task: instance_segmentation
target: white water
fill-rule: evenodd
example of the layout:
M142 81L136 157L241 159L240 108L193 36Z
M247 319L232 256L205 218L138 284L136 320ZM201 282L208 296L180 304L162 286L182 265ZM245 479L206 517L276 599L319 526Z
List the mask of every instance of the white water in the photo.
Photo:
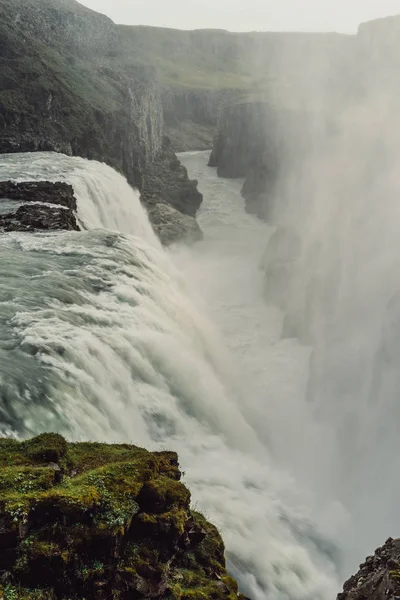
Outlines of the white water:
M49 179L71 181L77 193L80 218L90 232L33 235L11 234L0 237L3 262L0 268L0 414L4 431L26 435L52 429L72 438L130 442L150 448L177 449L195 504L220 527L226 542L231 569L252 600L329 600L339 589L337 570L341 556L336 544L344 538L341 528L347 525L344 512L329 494L314 494L313 456L299 445L307 435L321 438L305 399L309 351L294 341L280 341L282 318L278 310L267 307L263 299L262 276L257 267L270 233L266 226L244 213L237 183L218 181L213 171L206 171L204 154L185 157L192 174L198 175L206 196L200 219L207 238L192 250L174 250L172 256L178 270L156 242L136 195L121 177L104 165L48 154L0 157L0 178ZM222 329L222 337L206 315L208 310Z

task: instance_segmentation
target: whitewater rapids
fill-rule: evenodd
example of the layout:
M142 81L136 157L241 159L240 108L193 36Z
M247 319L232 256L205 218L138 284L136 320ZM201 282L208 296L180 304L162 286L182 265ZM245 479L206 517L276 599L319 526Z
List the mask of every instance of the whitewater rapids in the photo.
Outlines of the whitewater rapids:
M239 579L243 591L255 600L329 600L339 591L340 556L337 547L346 519L340 508L327 498L318 502L297 483L291 458L299 454L295 425L307 425L304 404L292 401L305 386L309 352L294 341L280 342L281 314L263 303L261 278L257 266L270 232L266 226L244 214L238 183L218 181L213 171L206 172L204 153L184 157L193 175L198 175L206 195L200 218L206 237L194 250L175 249L167 256L154 235L138 197L122 176L103 164L46 153L14 155L0 157L0 179L66 181L73 184L78 201L78 218L87 231L34 234L11 233L0 236L2 259L0 270L0 433L24 437L51 430L72 439L133 443L151 449L177 450L194 502L220 529L225 539L231 572ZM278 387L282 393L279 399L271 392ZM211 322L217 319L222 335Z

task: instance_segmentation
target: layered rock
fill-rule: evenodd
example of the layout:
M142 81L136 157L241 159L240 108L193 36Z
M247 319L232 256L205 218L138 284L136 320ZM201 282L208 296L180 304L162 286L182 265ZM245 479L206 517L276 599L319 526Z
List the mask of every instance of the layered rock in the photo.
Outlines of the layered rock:
M337 596L337 600L395 600L400 597L400 539L394 540L390 537L383 546L377 549L373 556L369 556L364 563L360 565L360 569L357 574L351 577L344 585L344 591Z
M77 201L74 195L74 191L72 186L63 182L50 182L46 181L26 182L0 181L0 199L15 200L25 202L38 202L64 206L72 211L77 211Z
M58 434L45 434L22 443L8 439L0 439L0 597L15 600L103 600L116 597L122 600L156 598L174 600L204 599L238 600L238 584L226 573L223 542L217 530L199 513L190 509L190 492L181 482L177 455L172 452L151 452L129 445L111 446L91 443L69 444Z
M72 186L62 182L18 182L6 181L0 183L0 210L6 206L9 212L0 213L0 229L5 232L14 231L28 232L56 230L80 230L75 214L77 209L77 203ZM11 208L15 202L15 211Z

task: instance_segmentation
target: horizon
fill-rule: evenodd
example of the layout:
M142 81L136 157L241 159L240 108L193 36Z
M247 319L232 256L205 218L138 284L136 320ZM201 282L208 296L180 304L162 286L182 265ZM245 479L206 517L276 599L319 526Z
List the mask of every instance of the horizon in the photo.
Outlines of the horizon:
M173 0L168 6L168 10L163 10L166 4L161 4L159 0L139 0L133 9L130 0L77 0L83 5L111 18L116 24L182 30L221 30L233 33L306 33L315 34L334 33L352 35L356 34L360 25L366 22L386 18L400 16L400 0L353 0L351 9L347 0L339 0L335 3L331 0L282 0L278 7L273 5L273 0L248 0L245 12L240 5L232 5L230 0L219 0L218 6L212 5L212 0L192 0L188 9L186 0Z

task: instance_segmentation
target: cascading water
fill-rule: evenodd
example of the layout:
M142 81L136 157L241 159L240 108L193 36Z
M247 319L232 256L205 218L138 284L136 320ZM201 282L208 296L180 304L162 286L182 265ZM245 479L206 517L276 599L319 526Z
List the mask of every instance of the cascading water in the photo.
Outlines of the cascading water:
M290 446L289 457L295 452L305 415L294 400L298 386L305 388L308 353L295 342L279 342L280 314L264 306L255 263L269 234L265 226L244 214L236 183L223 184L210 172L203 217L206 240L192 251L174 251L173 260L207 292L206 300L218 299L213 308L235 357L231 359L218 332L213 328L184 277L158 245L138 198L122 177L108 167L80 159L46 154L4 156L0 158L0 178L65 180L73 184L78 199L79 217L88 231L51 234L8 233L0 237L3 261L0 270L0 412L2 433L25 436L50 429L73 439L131 442L152 449L167 448L177 450L196 504L219 526L225 538L231 570L253 600L328 600L338 591L336 542L339 538L342 515L329 502L315 503L279 463L280 449ZM200 154L193 159L199 161L205 174L205 156ZM271 391L280 384L282 393L280 400Z

